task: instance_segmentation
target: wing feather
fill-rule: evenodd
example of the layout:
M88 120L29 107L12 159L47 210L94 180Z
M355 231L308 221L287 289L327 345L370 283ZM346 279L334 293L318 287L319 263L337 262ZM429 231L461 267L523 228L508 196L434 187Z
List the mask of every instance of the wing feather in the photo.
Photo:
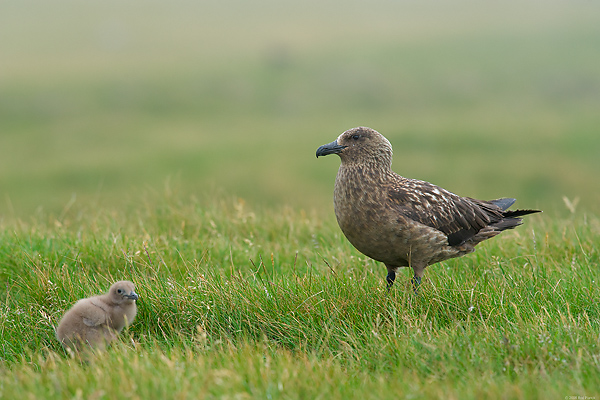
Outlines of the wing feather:
M461 244L478 233L483 228L493 223L503 219L502 211L500 207L492 203L459 196L428 182L405 178L389 190L389 201L403 216L443 232L448 238L449 245L456 246Z
M89 298L78 301L81 303L80 309L83 316L83 320L84 324L90 327L94 327L102 325L107 323L107 312L103 303L97 300L97 298Z

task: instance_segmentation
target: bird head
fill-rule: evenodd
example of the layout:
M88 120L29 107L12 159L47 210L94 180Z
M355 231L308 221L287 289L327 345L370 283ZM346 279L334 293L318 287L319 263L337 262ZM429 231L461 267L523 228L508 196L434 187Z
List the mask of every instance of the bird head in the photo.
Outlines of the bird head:
M382 135L373 129L366 127L357 127L344 132L334 141L319 147L316 152L316 157L332 154L338 154L342 160L342 163L363 163L378 164L391 167L392 155L392 147L389 141Z
M129 281L120 281L113 284L109 290L109 294L112 301L116 304L120 304L131 303L137 300L139 296L135 292L135 287L133 283Z

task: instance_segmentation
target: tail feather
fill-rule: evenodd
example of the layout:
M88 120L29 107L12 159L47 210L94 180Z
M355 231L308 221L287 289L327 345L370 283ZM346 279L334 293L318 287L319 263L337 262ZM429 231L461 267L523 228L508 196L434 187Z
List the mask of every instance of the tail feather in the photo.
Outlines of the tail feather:
M503 218L495 223L491 224L496 230L501 231L508 229L512 229L522 224L522 219L518 217L536 213L541 212L540 210L526 209L506 210L515 203L516 199L512 198L500 198L502 199L493 200L489 202L501 208Z
M517 201L513 198L501 198L496 200L486 201L472 200L491 216L491 223L477 232L473 235L473 231L465 230L448 235L448 241L451 246L459 246L468 243L471 248L481 242L497 235L504 230L512 229L522 224L523 220L519 217L526 215L537 213L543 211L530 209L514 210L506 210Z
M518 217L531 214L542 212L541 210L525 209L521 210L517 209L519 210L513 210L503 211L502 215L506 218L511 218Z
M522 224L522 219L520 218L506 218L489 225L491 226L497 231L503 231L508 229L512 229Z
M501 199L497 199L489 201L489 203L491 203L499 207L504 211L506 210L516 202L516 198L499 198Z
M529 209L519 210L508 210L508 208L512 206L517 200L514 198L502 198L488 201L490 203L498 207L502 210L502 215L506 218L512 218L526 215L541 212L543 211L538 210Z

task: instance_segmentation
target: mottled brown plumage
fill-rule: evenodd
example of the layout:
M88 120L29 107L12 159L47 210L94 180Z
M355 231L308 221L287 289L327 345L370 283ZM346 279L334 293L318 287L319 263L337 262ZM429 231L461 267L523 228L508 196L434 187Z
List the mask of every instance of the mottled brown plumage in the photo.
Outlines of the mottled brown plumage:
M76 351L87 349L103 349L114 340L123 328L132 322L137 312L136 303L138 296L135 292L134 284L129 281L120 281L113 284L106 294L79 300L72 308L65 313L58 326L56 332L57 338L64 347Z
M419 285L425 268L431 264L470 253L478 243L495 236L504 230L514 228L522 223L520 216L538 212L538 210L507 210L516 200L505 198L489 201L483 201L457 195L427 182L403 177L391 171L392 147L389 141L375 130L365 127L357 127L344 132L333 142L319 147L316 153L317 157L337 153L342 161L335 181L334 198L335 213L341 230L354 247L364 254L385 264L388 270L387 282L389 287L393 284L396 272L400 267L411 267L414 271L413 284Z

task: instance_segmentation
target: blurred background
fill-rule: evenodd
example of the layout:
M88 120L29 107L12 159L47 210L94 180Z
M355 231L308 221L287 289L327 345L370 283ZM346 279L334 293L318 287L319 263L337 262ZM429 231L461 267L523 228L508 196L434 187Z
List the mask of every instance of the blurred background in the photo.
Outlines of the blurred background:
M119 207L174 188L183 196L236 195L251 203L274 206L283 204L331 213L333 184L339 163L338 157L315 158L316 147L333 140L344 130L361 125L370 126L388 137L394 147L394 170L405 176L427 180L460 194L477 198L517 197L521 208L539 207L551 213L569 213L569 206L600 213L600 3L595 1L477 1L307 0L298 2L268 0L168 1L18 1L2 1L0 16L0 218L26 218L39 210L58 214L74 204Z

